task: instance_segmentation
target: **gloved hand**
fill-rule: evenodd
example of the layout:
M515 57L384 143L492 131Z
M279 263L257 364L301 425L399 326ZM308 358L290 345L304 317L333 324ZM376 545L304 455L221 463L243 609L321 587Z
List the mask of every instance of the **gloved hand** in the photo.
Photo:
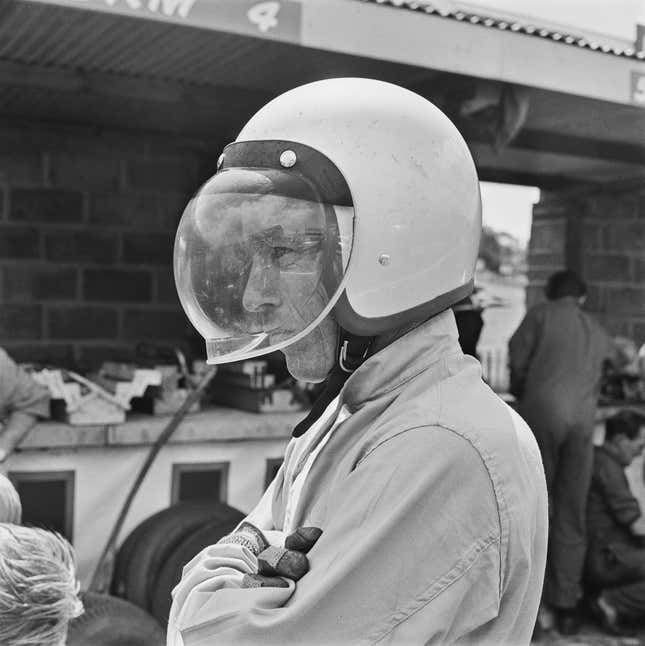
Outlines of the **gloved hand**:
M257 528L245 521L235 532L222 539L220 543L234 543L244 545L257 557L258 565L258 574L245 574L242 583L242 588L271 587L289 587L285 578L297 581L309 571L309 562L306 555L316 542L322 533L321 529L314 527L301 527L284 539L284 548L274 544ZM266 532L270 535L278 532Z

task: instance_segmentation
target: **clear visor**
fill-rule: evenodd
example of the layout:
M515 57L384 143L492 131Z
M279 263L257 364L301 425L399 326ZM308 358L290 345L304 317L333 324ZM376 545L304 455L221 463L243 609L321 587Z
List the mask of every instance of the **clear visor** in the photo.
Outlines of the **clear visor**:
M174 254L175 279L180 301L191 322L206 340L208 363L222 363L250 358L285 347L306 335L327 315L340 295L353 241L353 208L323 203L312 184L300 176L277 169L230 168L220 172L207 182L186 207L177 231Z

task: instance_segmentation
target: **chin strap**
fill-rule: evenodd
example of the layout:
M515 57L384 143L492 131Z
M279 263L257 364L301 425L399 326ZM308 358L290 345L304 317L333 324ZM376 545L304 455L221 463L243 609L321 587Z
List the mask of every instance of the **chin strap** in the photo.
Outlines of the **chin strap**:
M351 334L341 328L339 336L336 362L326 379L324 388L313 404L309 414L296 425L292 433L293 438L301 437L321 416L332 401L337 397L348 378L365 360L372 344L374 337L364 337Z

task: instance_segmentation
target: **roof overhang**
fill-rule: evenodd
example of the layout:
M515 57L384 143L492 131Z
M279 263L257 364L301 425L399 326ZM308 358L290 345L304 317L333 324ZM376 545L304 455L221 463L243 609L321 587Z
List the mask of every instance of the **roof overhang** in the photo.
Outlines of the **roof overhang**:
M484 178L552 186L564 183L609 181L645 176L645 109L638 93L638 80L645 77L645 62L635 54L588 47L544 37L497 23L459 19L459 15L427 11L429 4L396 1L409 9L390 6L385 2L350 0L284 0L280 2L258 2L251 0L1 0L0 44L0 113L6 117L147 128L190 135L232 137L254 111L274 95L302 83L331 76L368 76L398 83L423 94L441 106L463 129ZM464 98L485 103L507 86L521 89L529 104L519 134L505 147L496 146L476 121L459 120Z

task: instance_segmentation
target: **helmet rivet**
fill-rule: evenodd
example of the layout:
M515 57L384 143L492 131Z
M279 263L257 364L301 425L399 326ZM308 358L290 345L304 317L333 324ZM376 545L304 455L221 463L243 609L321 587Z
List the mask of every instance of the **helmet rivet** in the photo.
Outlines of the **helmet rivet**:
M215 169L220 170L223 164L225 157L224 153L221 153L217 161L217 165Z
M294 166L297 160L297 157L295 152L291 150L286 150L281 153L279 161L282 166L286 168L290 168Z
M378 261L382 266L386 266L390 264L390 255L384 253L379 256Z

